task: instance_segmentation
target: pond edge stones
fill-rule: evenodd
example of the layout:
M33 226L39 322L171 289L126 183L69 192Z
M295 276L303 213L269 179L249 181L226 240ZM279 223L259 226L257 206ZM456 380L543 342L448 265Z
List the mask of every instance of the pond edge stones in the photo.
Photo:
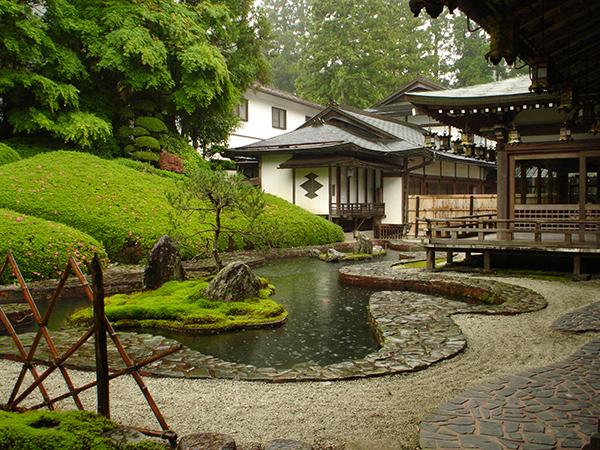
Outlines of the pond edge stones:
M260 367L227 361L186 348L144 368L144 373L156 376L188 378L218 378L240 380L276 382L329 381L362 378L422 370L439 361L455 356L466 348L466 338L450 316L459 313L494 314L516 314L540 310L547 305L543 296L529 289L493 280L443 276L422 271L398 270L391 268L391 262L348 266L339 270L343 281L386 289L371 296L369 303L370 316L382 347L360 359L344 361L324 366L314 365L283 369ZM131 352L133 358L145 358L179 343L161 336L132 333L119 333L123 343ZM69 361L71 367L94 369L94 345L87 343ZM66 351L77 334L74 330L53 333L59 352ZM16 352L9 337L0 337L0 357L15 358ZM115 349L109 348L109 361L114 371L123 367ZM476 299L483 296L493 303L473 303L451 300L448 296ZM25 345L34 338L34 333L21 335ZM402 286L408 286L407 291L393 291L388 289L406 289ZM414 292L415 286L428 292Z

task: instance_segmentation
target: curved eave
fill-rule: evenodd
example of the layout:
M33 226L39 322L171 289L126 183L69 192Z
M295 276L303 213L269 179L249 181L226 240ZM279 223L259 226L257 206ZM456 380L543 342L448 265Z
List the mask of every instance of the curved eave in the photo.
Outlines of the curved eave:
M523 93L523 94L487 96L464 97L444 96L429 96L414 94L408 94L410 102L417 106L441 108L452 108L456 109L457 106L466 107L492 107L502 105L531 105L552 102L556 101L556 96L549 94L544 94Z

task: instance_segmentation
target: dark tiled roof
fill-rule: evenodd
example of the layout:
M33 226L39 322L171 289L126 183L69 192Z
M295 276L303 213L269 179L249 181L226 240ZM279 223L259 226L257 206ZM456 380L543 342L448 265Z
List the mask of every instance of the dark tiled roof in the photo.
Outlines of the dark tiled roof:
M271 95L287 100L313 108L318 109L323 109L323 106L297 96L295 94L285 91L280 90L274 87L257 84L254 87L255 90Z

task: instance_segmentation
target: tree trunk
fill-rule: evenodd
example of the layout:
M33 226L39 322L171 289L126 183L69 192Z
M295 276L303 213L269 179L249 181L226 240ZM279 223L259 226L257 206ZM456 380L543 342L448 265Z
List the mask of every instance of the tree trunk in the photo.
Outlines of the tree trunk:
M221 229L221 209L217 208L215 216L215 225L213 243L212 254L219 272L223 267L223 265L218 252L218 240L220 235Z

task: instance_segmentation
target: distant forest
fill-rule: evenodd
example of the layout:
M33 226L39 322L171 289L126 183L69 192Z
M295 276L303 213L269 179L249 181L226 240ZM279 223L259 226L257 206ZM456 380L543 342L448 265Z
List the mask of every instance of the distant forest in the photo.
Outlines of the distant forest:
M488 35L461 13L449 14L445 12L439 19L431 20L425 13L416 19L409 10L407 1L390 0L262 0L262 9L271 27L271 46L266 50L272 71L272 83L275 87L298 94L304 97L323 104L331 101L363 108L369 106L416 77L420 76L450 87L457 87L487 82L516 76L525 72L502 65L494 66L486 61L484 56L488 49Z

